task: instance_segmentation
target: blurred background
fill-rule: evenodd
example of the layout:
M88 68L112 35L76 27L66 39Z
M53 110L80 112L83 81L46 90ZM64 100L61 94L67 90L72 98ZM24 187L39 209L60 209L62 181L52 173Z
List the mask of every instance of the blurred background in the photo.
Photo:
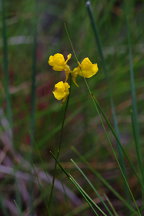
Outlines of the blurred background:
M55 100L52 93L55 83L64 79L64 73L53 71L47 62L50 55L61 52L65 57L72 52L72 57L68 64L73 68L77 65L65 27L67 27L73 46L79 61L86 57L99 66L99 71L96 76L88 80L89 87L97 98L109 120L113 123L107 79L105 77L105 73L86 6L86 1L70 0L65 1L55 0L20 0L0 0L0 7L0 132L0 216L32 215L39 216L51 215L56 216L85 215L94 215L79 192L69 181L64 173L58 168L56 172L56 178L51 205L49 206L49 199L51 188L52 178L55 174L54 170L55 162L49 152L57 153L63 115L64 104ZM108 188L104 186L79 158L72 148L74 147L89 163L92 168L100 173L121 195L125 196L121 175L101 124L99 116L96 112L83 79L78 79L79 89L72 83L70 97L66 117L60 156L60 161L63 167L75 177L80 184L93 200L101 206L100 201L81 175L70 161L72 157L84 171L86 175L93 183L99 194L106 194L109 198L120 216L125 214L126 210L122 203L114 196ZM124 12L123 5L124 1L116 0L92 0L91 4L96 25L101 43L109 79L109 83L115 107L121 141L133 163L136 163L136 157L131 124L131 98L130 73L126 18ZM144 2L140 0L127 0L127 14L129 23L134 69L141 137L143 140L143 129L144 113L143 109L144 89L143 77L144 71L144 30L143 26ZM141 203L140 190L137 186L137 180L132 171L128 168L129 183L137 200ZM113 137L111 138L114 148L116 143ZM35 210L30 214L31 204ZM111 134L107 126L107 134ZM31 170L34 171L31 177ZM35 88L32 83L36 84Z

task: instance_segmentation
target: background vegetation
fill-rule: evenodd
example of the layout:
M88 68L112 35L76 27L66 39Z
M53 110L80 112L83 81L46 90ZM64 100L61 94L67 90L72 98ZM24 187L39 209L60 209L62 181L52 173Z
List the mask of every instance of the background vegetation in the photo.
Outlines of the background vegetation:
M0 216L30 215L45 216L50 215L54 216L91 215L143 215L143 147L144 113L143 109L144 91L143 75L144 65L143 57L144 53L144 31L143 24L144 2L139 0L129 0L125 1L115 0L93 0L90 7L89 2L76 0L70 1L51 0L47 1L26 0L17 1L0 0L0 109ZM79 60L88 57L99 65L99 71L96 76L88 80L78 79L79 89L72 83L68 106L60 103L53 98L52 91L55 83L64 78L64 74L53 71L47 63L49 56L59 52L65 55L72 53L74 59L70 61L72 67L77 66L69 38L70 36L75 52ZM55 158L59 147L61 141L60 158ZM60 164L55 167L55 159ZM66 108L66 117L63 116ZM64 128L61 126L64 119Z

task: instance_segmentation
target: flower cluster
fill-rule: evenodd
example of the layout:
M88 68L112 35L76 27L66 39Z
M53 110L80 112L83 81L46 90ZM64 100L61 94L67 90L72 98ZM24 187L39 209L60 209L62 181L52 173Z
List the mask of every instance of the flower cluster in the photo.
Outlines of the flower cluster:
M93 64L89 59L88 57L83 59L82 63L78 62L78 66L72 70L71 69L69 65L67 63L70 59L72 55L70 54L67 56L66 61L63 55L59 53L56 54L52 56L53 55L51 55L48 60L48 64L51 66L54 71L64 71L65 73L65 82L61 81L56 84L53 92L54 96L57 100L61 100L64 102L69 94L69 90L70 86L67 81L68 81L69 75L71 74L72 79L76 86L78 87L78 85L76 81L77 76L80 76L85 78L89 78L96 74L98 72L98 68L97 64Z

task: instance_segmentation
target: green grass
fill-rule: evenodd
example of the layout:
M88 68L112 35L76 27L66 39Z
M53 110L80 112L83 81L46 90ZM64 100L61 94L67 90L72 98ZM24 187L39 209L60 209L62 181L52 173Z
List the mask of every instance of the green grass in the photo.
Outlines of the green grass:
M143 190L144 175L143 168L143 142L144 136L142 132L144 128L143 98L143 70L144 66L143 57L143 22L144 2L135 0L122 2L117 0L69 1L63 1L57 0L40 2L35 0L9 1L0 0L0 79L0 165L0 202L1 216L13 215L24 216L34 213L39 216L57 216L62 215L66 216L91 215L117 216L128 215L143 215ZM86 57L98 64L99 70L97 74L89 79L77 78L78 88L71 82L71 90L68 100L63 104L55 100L52 93L55 83L64 80L64 73L54 71L47 63L49 56L61 52L65 57L72 52L72 57L68 63L72 69Z

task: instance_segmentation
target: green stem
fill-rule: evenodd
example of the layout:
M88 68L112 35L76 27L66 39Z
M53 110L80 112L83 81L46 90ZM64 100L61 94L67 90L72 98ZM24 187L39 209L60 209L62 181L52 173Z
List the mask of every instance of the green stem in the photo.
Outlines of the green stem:
M66 115L68 107L70 97L71 89L70 87L70 91L70 92L66 101L66 103L64 109L63 117L61 126L60 135L59 141L57 154L56 157L54 169L54 173L51 187L49 198L48 203L49 211L49 215L52 215L50 214L51 210L51 205L53 193L54 186L56 175L57 166L57 162L59 159L61 149L63 140L63 136L64 128L66 117ZM70 85L71 87L71 76L70 78Z
M8 120L11 128L12 129L13 127L12 112L11 99L9 87L9 79L8 62L8 50L7 33L6 17L5 14L6 14L5 7L5 2L6 2L5 0L1 0L2 14L2 32L3 48L3 63L4 79L4 89L6 97L6 107Z
M37 3L38 4L37 0L35 0L34 11L33 29L33 41L32 58L32 67L31 84L31 102L30 119L30 143L31 147L30 158L30 162L33 170L33 153L35 140L35 136L36 118L36 83L37 65L37 23L38 7ZM31 193L30 202L30 211L32 215L34 212L34 208L33 204L34 200L34 195L33 174L31 176L31 181L29 187L30 185L30 195Z

